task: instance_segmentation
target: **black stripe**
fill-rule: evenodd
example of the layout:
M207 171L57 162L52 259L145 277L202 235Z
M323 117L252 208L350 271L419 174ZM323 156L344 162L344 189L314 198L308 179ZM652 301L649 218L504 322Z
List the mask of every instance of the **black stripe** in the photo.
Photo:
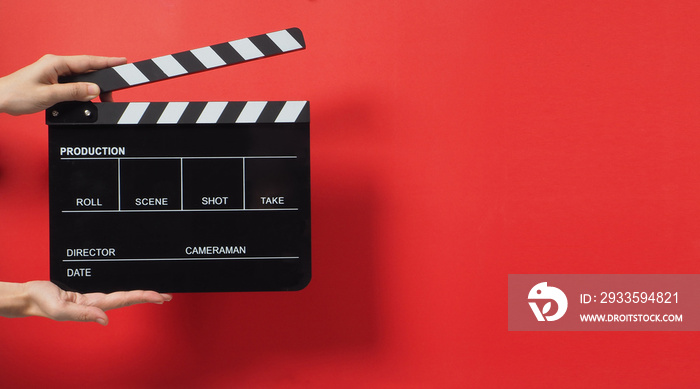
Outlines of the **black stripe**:
M132 86L121 77L114 68L108 68L102 70L91 73L85 74L88 76L94 74L95 78L96 78L95 82L100 86L101 92L106 92L126 88Z
M189 51L179 53L171 55L186 69L188 73L192 73L202 71L208 69Z
M229 102L225 108L221 115L217 121L217 123L234 123L242 111L247 102Z
M168 76L150 59L148 60L140 61L133 64L152 82L168 78Z
M117 90L127 88L132 86L121 77L114 68L108 68L98 71L94 72L94 74L100 73L99 75L103 81L99 81L97 82L101 89L101 92L105 92Z
M219 55L226 64L233 64L243 62L244 58L227 42L226 43L218 44L210 47Z
M257 120L257 123L274 123L275 119L278 117L280 112L284 106L286 102L282 101L269 101L266 105Z
M310 121L310 102L307 101L305 105L301 111L295 122L298 123L309 123Z
M257 36L251 37L248 39L266 56L270 56L282 53L282 50L266 35L261 35Z
M116 124L119 120L126 109L129 103L98 103L94 105L96 105L98 110L98 120L95 124Z
M195 123L201 114L203 110L207 104L207 102L190 102L183 113L177 123L185 123L190 124Z
M287 30L292 36L304 49L306 46L304 38L302 31L298 28L289 28L291 29L287 29Z
M166 107L168 103L166 102L151 102L141 118L138 124L155 124L158 120L162 114Z

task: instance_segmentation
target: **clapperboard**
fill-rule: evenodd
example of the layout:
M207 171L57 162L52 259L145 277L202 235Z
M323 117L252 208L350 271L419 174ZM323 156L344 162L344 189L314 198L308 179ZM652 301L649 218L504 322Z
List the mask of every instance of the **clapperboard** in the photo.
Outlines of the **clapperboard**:
M145 289L167 292L280 291L304 289L311 277L309 106L308 101L260 101L218 102L137 102L119 103L65 102L45 111L49 132L50 252L50 279L60 287L81 292ZM94 82L107 92L306 48L301 30L293 28L105 69L60 80Z

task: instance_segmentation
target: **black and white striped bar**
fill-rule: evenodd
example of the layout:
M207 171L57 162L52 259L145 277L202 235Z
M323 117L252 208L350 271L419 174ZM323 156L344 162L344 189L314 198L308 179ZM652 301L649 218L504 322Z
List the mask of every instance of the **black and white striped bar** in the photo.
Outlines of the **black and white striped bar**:
M299 50L305 49L305 43L302 32L297 28L287 29L187 51L105 69L85 74L60 78L59 82L89 82L96 83L103 93L207 70Z
M262 123L308 123L310 119L309 101L248 101L246 102L138 102L80 103L66 104L49 109L46 117L48 125L102 124L135 125L152 124L239 124ZM89 120L85 115L86 110L90 110L90 117L96 120ZM87 120L66 120L65 118L84 118Z

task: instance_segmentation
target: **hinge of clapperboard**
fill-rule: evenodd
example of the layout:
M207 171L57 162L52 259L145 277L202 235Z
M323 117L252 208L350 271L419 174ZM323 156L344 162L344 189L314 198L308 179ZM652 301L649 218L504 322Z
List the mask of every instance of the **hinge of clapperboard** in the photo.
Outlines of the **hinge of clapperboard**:
M229 122L242 123L253 123L263 120L280 123L309 122L309 109L307 101L249 101L247 102L205 102L195 103L181 102L159 103L138 102L126 103L90 103L70 102L60 103L46 110L47 123L100 124L100 117L118 118L118 124L173 124L185 121L199 124L214 123L225 119ZM104 69L84 74L60 78L58 82L91 82L98 85L102 93L109 92L217 68L241 63L305 49L306 45L301 30L296 27L195 49Z

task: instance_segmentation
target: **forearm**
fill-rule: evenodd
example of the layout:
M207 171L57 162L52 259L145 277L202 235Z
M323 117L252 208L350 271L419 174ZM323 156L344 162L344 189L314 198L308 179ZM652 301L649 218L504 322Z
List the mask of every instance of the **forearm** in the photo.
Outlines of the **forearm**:
M31 304L31 300L29 294L26 284L18 283L0 282L0 316L5 317L12 318L28 316Z

